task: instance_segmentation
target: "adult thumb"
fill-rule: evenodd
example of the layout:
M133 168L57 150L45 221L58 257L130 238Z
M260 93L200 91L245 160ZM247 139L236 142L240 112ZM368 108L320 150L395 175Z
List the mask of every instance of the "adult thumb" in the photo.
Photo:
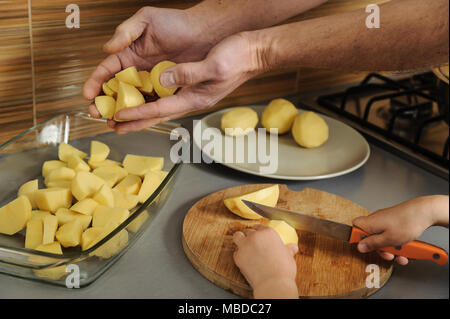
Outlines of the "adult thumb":
M194 85L212 79L205 65L205 62L194 62L192 63L185 63L179 64L164 71L160 76L160 81L161 85L167 88L184 87L192 86Z

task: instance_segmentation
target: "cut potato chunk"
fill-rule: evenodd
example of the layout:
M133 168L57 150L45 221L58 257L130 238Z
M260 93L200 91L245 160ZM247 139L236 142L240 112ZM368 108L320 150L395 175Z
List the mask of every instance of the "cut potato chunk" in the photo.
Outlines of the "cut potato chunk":
M130 210L137 206L139 200L137 195L130 194L126 194L113 189L112 192L114 199L114 207L117 208L123 208L129 210Z
M96 96L94 102L97 108L97 109L102 116L104 118L108 119L112 119L114 115L116 108L116 100L112 97L107 95L105 96Z
M120 82L122 82L126 83L135 87L141 87L144 85L143 84L136 68L137 67L131 66L115 74L115 76L119 81L119 88L120 86Z
M95 162L91 160L88 161L89 166L93 169L100 168L98 167L111 166L121 166L121 163L119 162L108 159L105 160L100 162Z
M85 161L81 159L77 156L73 156L73 155L68 159L67 166L68 168L73 170L75 173L80 171L84 171L88 172L90 171L90 167ZM70 179L71 181L75 175ZM49 177L51 175L50 173Z
M113 195L111 187L110 187L106 184L104 184L101 188L93 197L94 200L98 203L102 205L110 207L114 207L114 195Z
M102 91L103 91L105 95L112 97L115 97L116 96L116 92L114 91L110 88L109 87L105 81L102 85Z
M77 218L72 221L61 226L56 233L56 238L60 244L64 247L74 247L80 245L81 241L81 237L83 232L82 226Z
M91 216L99 204L94 199L90 198L86 198L84 199L79 201L70 208L70 210L86 215Z
M123 180L114 187L114 190L122 192L128 194L133 194L137 195L139 192L142 183L140 177L135 175L127 175Z
M47 188L60 188L71 189L71 181L53 181L51 182L47 182L46 185Z
M66 273L66 264L61 266L53 267L52 268L40 269L39 270L35 269L33 271L36 276L40 277L54 280L58 280L62 278ZM62 255L62 251L61 246L59 242L54 242L49 244L43 244L36 247L35 250L60 255ZM29 259L35 262L43 264L49 264L55 262L55 260L51 258L42 256L33 256Z
M96 209L93 214L92 227L103 227L110 222L114 222L119 225L128 218L130 214L127 209L106 207L100 204Z
M221 128L226 135L233 136L242 136L254 131L254 130L258 123L258 114L252 109L248 107L235 107L230 111L226 112L221 118Z
M40 219L42 220L44 216L51 215L51 213L47 211L36 210L32 210L31 215L30 221L32 219Z
M138 175L136 176L144 177L147 172L151 171L159 171L163 169L164 163L164 158L162 157L140 156L138 155L127 154L123 161L123 167L127 170L129 174Z
M88 155L87 154L70 145L65 143L61 143L59 146L58 152L58 156L61 161L66 162L67 162L71 155L79 156L82 160L84 158Z
M232 198L226 199L224 201L225 206L233 213L241 217L248 219L259 219L263 217L256 213L245 205L242 201L243 199L260 204L266 205L274 208L277 203L279 195L279 189L278 185L274 185L248 194Z
M145 104L145 100L142 94L138 89L131 85L123 82L119 82L119 90L117 94L117 97L115 113L119 111L124 108L135 107L140 105ZM114 114L114 120L118 121L115 116Z
M176 65L176 63L168 61L162 61L154 66L151 71L150 74L150 78L154 89L158 96L162 98L165 97L173 95L176 92L177 88L166 88L161 85L160 80L161 73L162 73L167 69Z
M12 235L18 232L24 228L29 220L31 216L31 212L32 208L29 199L25 196L19 196L18 198L10 202L4 206L0 208L0 233Z
M45 179L45 183L46 185L51 182L68 181L72 181L76 174L76 173L73 169L66 167L62 167L54 170L49 173Z
M92 216L86 215L79 213L74 212L69 209L65 208L59 208L55 214L58 220L58 225L60 226L73 221L78 220L83 230L87 229L91 223L92 219Z
M38 246L42 244L43 236L43 223L42 219L38 218L31 218L27 223L25 239L25 248L31 249L35 249Z
M110 148L105 144L101 142L97 141L91 141L90 150L90 160L94 162L101 162L106 160L110 152Z
M147 211L146 210L142 212L141 212L139 216L135 218L132 222L130 222L126 228L130 231L134 233L136 233L142 226L147 220L149 217L149 215Z
M113 237L106 242L94 251L92 255L102 258L106 259L111 257L115 255L121 251L127 245L128 241L128 232L124 229L123 229ZM118 225L112 222L108 224L102 228L102 233L91 243L91 247L97 243L104 238L110 234Z
M272 127L278 129L278 134L284 134L290 131L296 116L298 115L298 111L296 107L289 101L284 99L275 99L269 103L269 104L264 110L261 117L261 123L268 133Z
M151 81L150 73L146 71L139 71L138 73L140 77L142 84L142 86L137 88L141 91L141 92L146 94L151 95L153 92L153 85Z
M97 192L98 192L105 182L99 177L89 172L85 172L81 171L82 172L78 172L74 179L72 181L71 190L73 195L76 199L80 201L87 197L91 197Z
M121 167L117 166L105 166L97 168L93 172L93 174L103 179L108 186L113 187L119 182L123 180L128 174L127 170Z
M118 79L114 77L115 78L111 78L108 82L107 80L106 84L108 87L109 88L116 93L118 92L119 82L119 80Z
M34 194L38 189L38 180L36 179L27 182L20 187L18 191L18 196L23 196L21 195L27 196L33 209L37 208L37 206L34 199Z
M43 235L42 244L47 244L51 243L55 241L55 236L58 226L58 221L56 216L52 215L48 215L43 217L42 222L43 220Z
M81 246L83 251L88 249L94 245L99 241L102 239L98 239L103 233L103 228L101 227L90 227L83 232L81 239ZM95 243L93 241L97 240Z
M141 186L138 194L139 202L139 203L143 203L152 195L154 191L158 188L162 181L161 175L159 173L150 171L145 175L144 180Z
M51 160L49 161L45 161L42 167L42 176L45 178L48 174L49 173L55 169L63 167L67 167L67 165L65 162L57 160Z
M52 212L56 212L60 208L69 208L72 203L72 195L70 190L65 188L50 188L48 189L43 189L36 191L35 196L35 200L38 207L41 210Z
M272 228L279 234L281 239L285 245L291 244L295 244L298 245L298 236L296 230L291 226L285 222L281 220L272 220L266 225Z

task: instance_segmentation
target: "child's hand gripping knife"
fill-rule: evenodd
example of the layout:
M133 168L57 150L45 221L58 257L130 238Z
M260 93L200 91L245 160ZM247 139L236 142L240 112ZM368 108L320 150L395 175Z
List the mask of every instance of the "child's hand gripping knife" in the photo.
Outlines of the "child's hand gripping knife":
M237 231L233 236L233 240L237 247L234 256L234 260L239 269L253 289L253 294L255 299L265 299L298 298L298 291L296 283L297 266L293 257L298 251L298 246L292 244L285 246L276 232L271 228L261 225L257 225L254 230L250 228L243 231Z
M353 225L371 234L374 234L359 242L358 249L360 252L365 253L385 247L402 245L417 239L429 226L442 226L448 228L449 220L449 197L440 195L430 196L418 197L395 206L377 211L370 215L356 218L353 222ZM390 253L378 251L381 257L387 260L394 260L401 265L408 265L408 259L402 256L395 256Z

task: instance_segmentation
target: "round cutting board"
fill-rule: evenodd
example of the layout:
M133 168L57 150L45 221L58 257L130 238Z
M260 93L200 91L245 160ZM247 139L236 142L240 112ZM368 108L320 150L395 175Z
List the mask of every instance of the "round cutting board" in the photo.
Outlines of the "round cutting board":
M184 219L182 241L184 250L191 263L202 275L215 284L240 296L247 298L252 298L252 290L233 261L234 244L232 240L233 233L259 223L266 223L267 219L255 220L245 220L231 213L223 203L224 199L248 193L270 186L272 184L255 184L239 186L222 190L202 198L190 209ZM360 254L353 245L313 233L297 231L299 238L299 252L295 257L298 271L296 279L300 298L334 298L338 297L359 298L369 296L380 288L366 288L366 280L372 268L367 266L373 264L379 266L379 287L383 286L389 278L393 268L392 263L381 259L376 253ZM280 193L277 207L297 211L351 225L354 218L370 214L366 209L348 200L329 193L309 188L297 192L289 190L285 185L280 185Z

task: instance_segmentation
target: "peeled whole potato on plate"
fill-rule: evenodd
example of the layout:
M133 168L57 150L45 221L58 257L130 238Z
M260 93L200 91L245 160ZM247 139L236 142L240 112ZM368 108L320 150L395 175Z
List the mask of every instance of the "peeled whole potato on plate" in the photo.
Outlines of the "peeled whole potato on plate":
M254 130L258 123L258 114L252 109L248 107L236 107L224 114L221 119L221 128L226 135L235 136L240 136L245 135Z
M295 119L298 114L298 110L292 103L287 100L283 99L276 99L271 101L267 107L263 111L261 119L261 123L265 129L269 132L272 127L278 129L278 134L284 134L288 132L291 128Z
M315 148L320 146L325 143L328 139L329 135L329 130L328 126L322 117L311 111L307 111L300 114L295 118L291 131L295 141L301 146L307 148Z

